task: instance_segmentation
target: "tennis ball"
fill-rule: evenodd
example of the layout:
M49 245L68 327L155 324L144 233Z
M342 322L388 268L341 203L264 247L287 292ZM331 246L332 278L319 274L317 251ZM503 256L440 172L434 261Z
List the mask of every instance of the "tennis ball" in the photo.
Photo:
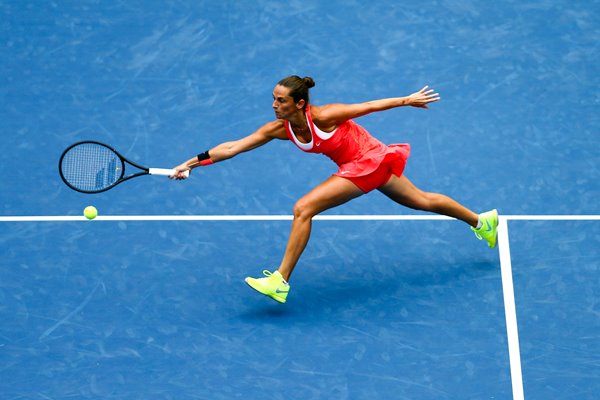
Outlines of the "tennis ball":
M97 217L98 213L97 209L93 206L88 206L84 209L83 213L86 218L90 220L91 220Z

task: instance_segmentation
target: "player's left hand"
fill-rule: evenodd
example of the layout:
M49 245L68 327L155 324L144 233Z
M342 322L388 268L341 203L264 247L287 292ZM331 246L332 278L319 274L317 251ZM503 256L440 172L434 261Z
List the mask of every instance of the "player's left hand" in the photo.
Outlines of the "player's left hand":
M440 100L440 97L438 93L435 93L435 91L426 86L419 91L412 94L408 96L409 105L415 107L424 108L428 108L427 104Z

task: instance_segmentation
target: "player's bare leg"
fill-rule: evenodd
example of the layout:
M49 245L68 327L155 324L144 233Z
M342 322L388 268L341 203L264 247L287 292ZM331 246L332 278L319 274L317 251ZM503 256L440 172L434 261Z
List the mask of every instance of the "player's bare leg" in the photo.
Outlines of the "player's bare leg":
M288 280L309 240L312 223L312 218L316 215L326 210L342 204L365 193L348 180L337 176L331 176L298 201L294 208L294 218L285 253L279 269L284 279Z
M380 191L393 200L405 206L415 209L427 211L452 217L463 221L470 225L477 238L481 240L485 239L490 248L495 248L497 239L498 213L495 209L481 214L477 214L449 197L441 194L424 192L416 187L404 176L399 177L393 176L386 184L379 188Z
M259 292L281 303L285 303L290 287L287 282L308 242L310 236L312 224L312 218L319 213L348 201L365 193L348 180L336 176L332 176L311 191L297 202L294 208L294 218L288 242L283 259L278 270L274 272L263 270L264 278L246 278L246 283Z
M448 196L436 193L425 192L417 188L409 179L404 176L398 177L393 174L389 181L378 190L394 201L409 208L431 212L455 218L465 222L471 226L476 227L478 223L478 215L474 212L459 203Z

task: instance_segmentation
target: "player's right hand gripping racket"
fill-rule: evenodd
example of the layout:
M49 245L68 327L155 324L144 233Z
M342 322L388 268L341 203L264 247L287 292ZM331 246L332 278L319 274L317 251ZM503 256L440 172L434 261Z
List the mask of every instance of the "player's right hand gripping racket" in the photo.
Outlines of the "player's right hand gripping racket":
M123 182L132 178L144 175L153 175L172 176L177 172L173 169L147 168L128 160L108 145L94 141L82 141L69 146L62 154L59 161L59 172L62 179L69 188L82 193L99 193L110 189ZM142 170L125 176L125 163Z

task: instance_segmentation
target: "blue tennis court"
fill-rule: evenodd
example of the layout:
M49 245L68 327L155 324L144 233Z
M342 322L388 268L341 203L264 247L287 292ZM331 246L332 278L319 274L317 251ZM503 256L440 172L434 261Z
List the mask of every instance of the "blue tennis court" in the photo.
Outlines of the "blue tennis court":
M76 4L0 1L1 129L3 138L0 225L0 390L2 399L372 399L595 399L600 391L600 182L600 97L600 2L539 1L517 2L444 1L428 3L312 1L298 2L80 2ZM296 269L287 303L279 304L247 288L243 278L277 266L283 254L295 201L337 169L327 158L301 153L289 142L277 141L218 165L195 170L189 181L175 182L159 177L141 177L98 195L84 195L68 189L58 176L58 159L68 144L87 139L109 143L129 158L145 165L169 168L217 144L245 136L273 118L271 93L278 79L291 74L310 75L317 81L311 93L314 104L359 102L409 94L429 84L443 97L428 110L403 108L362 117L359 122L384 143L408 142L413 149L405 173L421 189L448 194L477 212L497 207L501 215L499 246L491 251L461 222L402 208L376 191L325 213L314 221L312 238ZM101 215L89 222L80 213L92 203Z

